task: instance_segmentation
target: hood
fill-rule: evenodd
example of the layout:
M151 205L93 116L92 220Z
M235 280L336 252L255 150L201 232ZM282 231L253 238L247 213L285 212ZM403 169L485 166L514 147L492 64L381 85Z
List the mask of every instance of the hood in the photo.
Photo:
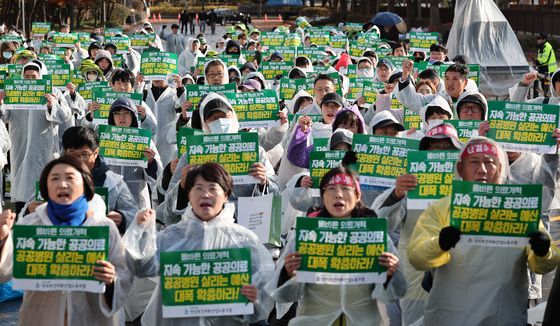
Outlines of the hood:
M444 97L437 95L433 100L426 105L420 109L419 114L421 118L424 125L425 126L429 125L428 124L426 120L426 113L429 107L439 107L450 114L450 119L453 119L454 116L453 111L450 106L449 103Z
M349 111L353 112L358 118L362 126L363 132L366 135L368 130L363 117L359 110L358 106L356 105L351 105L353 106L346 107L339 111L336 116L339 117L337 116L343 112L348 111Z
M262 73L257 71L258 72L250 72L250 73L246 75L245 80L255 78L259 80L261 84L262 89L268 89L266 81Z
M223 61L219 59L214 59L206 62L204 66L204 72L206 76L208 64L209 64L212 62L219 62L223 67L225 74L221 84L227 84L229 80L228 78L227 71L228 71L227 67ZM206 78L205 79L205 84L208 84L208 82Z
M234 40L229 40L226 44L225 53L228 54L237 54L241 55L241 51L242 49L239 43L240 42L238 42ZM233 47L238 49L238 52L231 52L229 49Z
M502 170L500 175L500 179L501 183L505 183L507 178L509 174L509 163L508 158L506 152L501 145L492 139L479 136L475 136L477 137L473 137L466 142L460 152L459 157L457 163L461 161L461 157L466 149L470 144L481 142L487 142L497 147L499 152L498 155L500 162L502 166ZM455 180L462 180L458 172L457 164L455 164L454 174Z
M488 104L486 99L485 96L478 92L463 92L459 98L458 99L454 109L456 118L458 119L459 118L458 111L457 109L463 101L470 102L468 101L473 101L473 100L482 104L484 112L483 113L484 120L487 120L488 110Z
M102 59L107 59L110 63L108 70L111 70L113 67L113 62L110 51L105 50L99 50L96 54L96 55L94 59L95 64L96 64Z
M228 67L228 75L231 70L234 70L236 72L237 76L241 78L241 74L240 70L237 66L233 66L233 65Z
M210 130L204 120L204 111L209 102L214 99L217 99L223 102L229 108L230 108L233 114L232 118L234 122L234 128L237 132L239 129L239 124L237 116L233 108L227 99L222 94L212 92L207 94L199 105L200 111L199 113L201 118L202 129L205 133L210 134Z
M288 78L292 79L301 78L307 78L307 73L302 69L298 67L295 67L291 69L288 74Z
M46 69L42 63L35 61L31 61L29 62L23 66L21 73L21 77L23 80L24 76L24 72L29 68L33 67L37 70L38 70L40 80L41 79L42 79L46 71Z
M109 114L108 120L107 124L110 125L115 126L114 116L113 113L118 110L122 109L126 109L132 113L132 122L130 127L135 128L139 128L138 115L138 110L137 110L136 106L129 107L121 106L114 106L116 107L111 107Z
M287 106L288 110L290 114L294 114L294 109L303 99L307 98L311 99L312 102L314 102L314 98L308 92L304 90L299 90L289 102Z
M199 40L191 37L189 39L188 37L187 44L187 51L191 53L193 53L191 49L192 48L192 44L196 39L197 41Z

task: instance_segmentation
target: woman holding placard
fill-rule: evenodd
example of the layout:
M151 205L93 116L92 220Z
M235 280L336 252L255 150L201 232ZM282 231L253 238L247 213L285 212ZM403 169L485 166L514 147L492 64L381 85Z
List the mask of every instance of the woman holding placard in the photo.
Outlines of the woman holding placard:
M114 223L104 215L105 207L103 200L94 193L93 178L85 164L77 159L68 156L64 156L47 164L42 173L39 183L41 194L48 202L40 205L35 212L18 221L17 225L54 226L72 226L76 227L107 226L109 231L108 260L97 260L93 268L93 277L100 282L105 283L105 293L97 293L78 291L62 291L46 290L36 291L26 290L19 316L19 323L23 325L119 325L122 318L122 308L129 291L131 280L129 273L124 265L123 249L119 233ZM13 234L10 230L15 222L15 214L9 210L5 210L0 217L0 281L5 281L12 276L14 259ZM36 254L48 252L35 249ZM55 284L56 278L51 280ZM59 255L57 250L56 261Z
M142 324L149 325L244 325L266 319L272 307L272 301L264 289L264 285L273 275L274 265L270 255L255 234L244 227L234 223L235 204L228 203L228 198L232 191L232 178L221 165L214 163L208 163L192 167L181 180L186 192L189 204L179 223L170 226L156 234L155 221L155 214L153 210L143 210L137 214L136 222L131 225L124 236L127 252L126 257L128 265L137 277L152 277L160 274L160 259L163 254L178 251L189 255L193 251L242 248L249 248L250 255L251 284L243 285L238 292L254 305L254 313L242 315L223 314L207 317L193 312L193 306L185 305L182 311L189 312L189 316L184 315L176 318L167 318L166 308L163 304L162 289L164 283L167 291L167 283L161 278L142 319ZM195 298L199 299L201 294L197 292ZM211 277L221 275L210 273ZM196 308L204 309L202 304ZM214 265L212 272L217 271Z
M295 251L295 238L293 233L289 239L286 249L279 261L275 278L267 286L273 298L280 303L299 302L298 312L295 318L290 321L290 325L332 325L338 321L351 325L381 325L381 317L377 304L377 300L381 300L386 303L403 296L406 291L406 283L399 267L399 258L395 255L396 251L390 239L387 239L388 247L388 252L383 252L379 259L379 264L387 268L387 281L383 284L329 285L297 282L294 277L301 265L302 261L301 255ZM331 170L321 179L320 190L323 206L320 210L310 214L310 217L352 218L361 217L377 218L375 212L365 207L361 201L361 191L355 173L346 166L342 166Z

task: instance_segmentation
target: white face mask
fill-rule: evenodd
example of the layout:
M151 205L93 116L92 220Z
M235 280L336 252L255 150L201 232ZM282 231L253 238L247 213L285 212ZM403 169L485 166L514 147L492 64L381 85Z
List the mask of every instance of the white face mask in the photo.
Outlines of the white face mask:
M10 59L13 55L13 53L9 51L4 51L3 53L3 57L6 59Z
M361 69L358 69L356 73L358 77L373 77L374 75L373 69L369 68L365 68Z
M91 82L92 81L96 81L98 77L97 74L93 73L88 73L87 76L87 80Z
M234 133L236 132L233 125L233 120L228 118L221 118L210 123L209 122L208 127L212 135L213 134Z

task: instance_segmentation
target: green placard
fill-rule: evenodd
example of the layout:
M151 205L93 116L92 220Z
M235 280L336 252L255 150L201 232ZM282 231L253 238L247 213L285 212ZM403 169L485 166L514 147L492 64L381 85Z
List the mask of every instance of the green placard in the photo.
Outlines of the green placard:
M53 54L54 52L54 48L74 48L76 43L79 41L77 35L69 33L65 33L55 32L52 37L53 47Z
M354 58L359 58L363 56L363 53L367 50L371 50L375 48L372 46L367 45L363 44L360 44L356 41L351 41L349 47L349 55Z
M503 146L506 151L526 152L530 152L542 154L547 153L551 154L556 153L556 140L551 136L555 128L558 128L559 122L559 111L557 105L524 103L518 103L498 101L490 101L488 104L488 118L490 125L490 130L486 136L497 141Z
M143 76L145 80L165 80L169 74L178 74L177 54L173 53L163 52L148 52L144 51L141 55L141 63L140 72Z
M418 51L429 52L432 44L438 44L438 32L410 32L409 36L410 42L410 51Z
M110 92L112 89L107 81L95 81L91 82L84 82L80 83L77 89L78 93L83 97L86 103L93 101L94 91L96 90L99 92Z
M275 79L278 75L287 76L288 72L294 67L293 62L281 61L280 62L274 61L266 61L258 68L263 75L266 80L271 80Z
M357 72L357 64L347 65L347 71L346 76L349 78L354 78L358 77Z
M119 54L123 54L128 52L131 45L131 42L128 36L106 36L105 39L105 44L111 43L115 45L117 49L117 53Z
M319 46L317 47L311 47L313 48L305 47L298 47L297 52L298 50L298 56L305 56L312 62L322 61L329 55L325 52L326 48L325 46Z
M371 81L371 78L367 77L358 77L354 78L349 78L349 89L348 93L345 97L350 101L354 101L358 99L358 98L362 96L364 88L364 83L367 82Z
M457 131L458 137L461 142L467 142L470 138L478 136L478 127L482 121L472 120L449 120L444 123L448 123L454 126Z
M8 64L4 67L6 67L7 76L13 79L21 79L22 77L22 72L24 64Z
M334 168L339 167L343 158L346 153L345 151L313 151L309 153L309 166L310 176L313 181L313 189L319 189L320 182L322 177L330 170Z
M301 254L301 266L296 272L296 278L298 282L335 285L348 284L384 283L386 279L386 268L379 264L379 256L387 249L387 220L383 218L319 218L298 217L296 223L296 251Z
M240 55L241 54L228 54L222 53L221 55L220 53L219 59L226 64L227 67L233 66L237 67L242 65L239 65Z
M310 41L311 44L315 44L319 46L329 46L330 42L330 33L327 31L312 31L312 32L308 34Z
M2 43L9 42L16 42L20 44L24 43L22 37L18 35L9 34L5 34L1 36L0 39Z
M404 108L403 123L403 125L406 130L413 129L420 130L421 128L422 120L419 114L412 110L407 108Z
M144 154L144 150L150 147L152 132L148 129L136 128L120 127L108 125L98 125L99 147L99 153L105 160L108 165L129 166L137 166L147 168L148 160Z
M282 33L272 32L261 32L260 38L260 42L262 46L268 47L273 46L285 46L288 44L285 44L286 34Z
M117 34L123 34L123 28L121 27L112 27L110 28L105 28L104 31L104 36L113 36Z
M319 151L324 152L330 150L329 146L329 138L313 138L313 147L314 151ZM314 122L318 121L322 121L322 115L319 115L317 116L321 118L317 120L314 120Z
M202 130L198 129L190 128L186 127L182 127L177 134L177 140L178 154L179 158L186 152L188 139L193 135L203 135L204 133Z
M451 226L458 228L461 232L461 240L472 245L517 247L528 245L528 238L531 233L538 231L541 212L542 184L533 184L529 185L491 184L462 181L453 181L452 189L450 219Z
M197 107L201 100L201 98L211 92L219 93L223 94L234 93L238 90L235 83L228 83L230 84L218 85L209 85L189 84L185 86L185 99L193 104L194 107ZM189 118L192 112L188 112Z
M342 50L340 51L346 50L346 48L348 44L348 40L347 36L341 35L337 35L335 36L331 36L330 39L330 43L332 48L338 50Z
M372 105L377 101L377 94L379 94L384 88L384 83L382 82L375 82L370 80L368 81L364 81L363 86L363 91L362 95L365 99L366 103L371 106Z
M352 148L357 154L357 171L360 176L360 184L364 186L385 187L391 187L395 185L396 178L406 173L407 157L410 150L418 150L420 141L418 140L394 137L378 136L359 134L354 134Z
M253 163L259 163L259 150L258 133L254 132L241 132L243 133L227 134L197 135L190 136L187 146L186 157L188 164L203 164L209 162L213 162L221 164L233 177L234 184L254 184L258 180L249 175L249 170Z
M241 286L251 284L252 273L251 258L251 251L247 248L226 249L197 251L160 252L160 268L162 304L162 314L164 318L180 318L210 316L245 315L253 315L253 306L240 292Z
M47 34L51 29L51 27L52 23L48 22L32 22L32 28L33 38L36 40L43 40L46 33Z
M270 46L265 56L270 57L273 53L277 52L283 57L283 61L289 62L293 62L295 59L297 55L297 48L294 46Z
M459 151L409 151L408 157L407 173L415 175L417 178L418 184L414 190L408 191L407 196L407 205L408 209L425 209L435 200L451 195L451 189L454 176L454 170L455 164L459 156Z
M109 252L109 226L74 227L62 226L13 225L13 285L14 289L38 291L81 291L102 293L105 289L105 284L95 279L92 274L97 260L106 260Z
M381 58L383 58L388 60L392 62L395 67L396 70L401 70L402 68L403 61L407 59L413 61L414 61L414 57L412 56L385 56Z
M133 34L129 36L130 41L130 45L134 48L139 49L144 49L149 47L150 43L154 43L155 41L155 34L149 34L140 33L136 34Z
M42 79L8 79L4 80L4 91L6 95L3 106L4 109L21 110L45 110L47 102L45 95L48 94L52 94L52 88L50 76L46 76Z
M284 43L283 45L286 46L295 46L297 47L301 45L302 41L299 33L288 33L290 34L285 34Z
M305 90L313 97L314 91L313 86L314 78L310 78L290 79L285 77L280 80L279 95L280 99L288 100L292 100L295 95L301 90Z
M253 62L256 58L257 51L255 50L245 50L243 53L244 56L247 62Z
M278 125L278 115L279 107L277 94L275 90L267 89L257 92L247 92L231 93L225 94L236 114L238 119L240 128L266 128L276 126Z
M91 39L91 34L87 32L74 32L73 34L77 36L79 42L83 44L85 47L85 45L89 46L90 43L94 41L94 40Z
M52 86L62 91L66 89L66 85L71 82L71 72L70 65L65 63L60 64L56 63L50 63L52 64L47 64L47 68L52 79Z
M104 91L100 89L93 89L93 100L101 105L98 110L93 111L93 122L96 124L106 124L108 119L111 105L118 97L125 97L129 98L138 106L142 105L142 94L136 93L117 92L111 91Z

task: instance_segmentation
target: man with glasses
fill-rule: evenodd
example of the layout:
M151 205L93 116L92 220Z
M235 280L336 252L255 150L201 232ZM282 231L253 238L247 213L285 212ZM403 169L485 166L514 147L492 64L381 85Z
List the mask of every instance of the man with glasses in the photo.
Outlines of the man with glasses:
M304 108L297 112L298 115L304 115L308 114L313 115L321 115L321 109L320 104L324 96L329 93L333 93L336 91L335 84L335 80L331 76L324 74L319 74L315 80L313 88L314 90L314 102L310 105Z
M63 136L63 140L64 154L80 159L85 163L92 173L95 187L104 187L108 189L108 212L107 217L113 220L118 228L120 233L123 235L127 227L133 220L138 210L134 198L124 180L122 176L111 171L105 162L103 157L99 156L99 142L96 131L88 127L77 126L67 129Z

